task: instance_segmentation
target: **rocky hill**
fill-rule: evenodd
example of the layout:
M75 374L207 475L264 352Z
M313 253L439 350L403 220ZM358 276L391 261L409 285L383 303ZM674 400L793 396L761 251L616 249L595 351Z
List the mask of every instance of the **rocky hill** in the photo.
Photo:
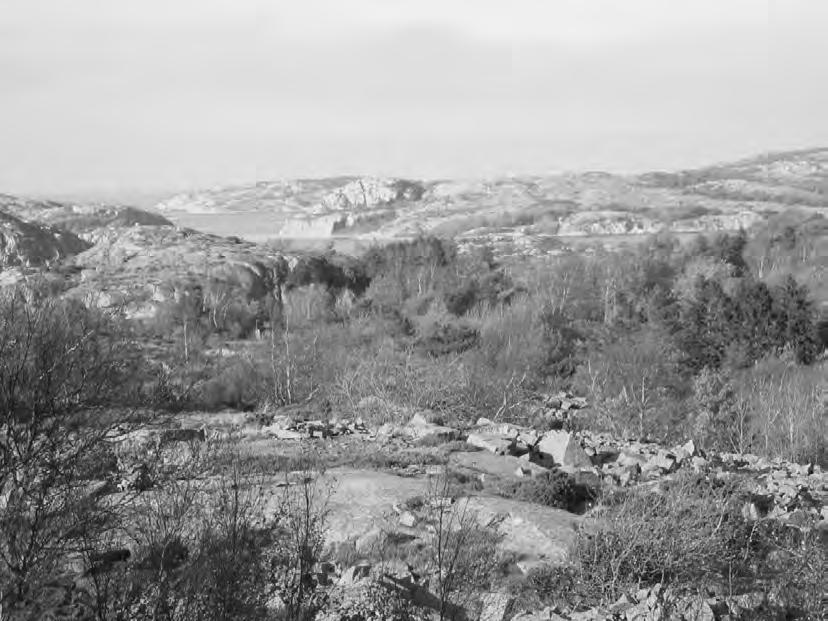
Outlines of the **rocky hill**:
M103 307L125 305L130 316L152 315L156 307L184 287L202 287L210 283L222 283L246 298L259 299L272 292L274 270L283 269L283 256L269 249L234 237L221 237L177 227L161 215L127 206L98 204L77 204L52 201L40 201L0 194L0 283L9 284L44 266L55 268L48 277L59 280L66 294Z
M159 214L124 205L71 203L67 202L33 200L4 194L0 194L0 212L4 212L26 221L35 222L65 230L89 241L94 241L103 229L115 229L137 225L172 226L171 222Z
M222 282L247 299L260 299L274 291L276 273L286 265L283 255L237 238L228 238L167 226L137 226L100 233L97 243L73 258L71 264L80 276L71 289L73 294L103 307L128 303L131 316L153 315L155 307L187 287L205 287L210 283Z
M376 241L410 238L422 233L456 237L461 248L489 244L502 256L534 256L554 253L581 240L625 240L666 229L679 234L745 228L765 220L770 215L794 209L819 216L828 213L828 149L769 155L695 170L626 176L595 172L471 181L431 181L345 177L275 182L207 190L174 196L146 212L129 206L38 201L0 194L0 267L4 267L3 282L14 281L19 270L59 262L65 267L66 288L84 299L94 295L101 304L120 304L124 299L137 300L136 313L147 312L181 283L200 284L217 279L242 287L245 296L260 297L273 288L272 276L288 257L263 244L253 243L263 239L356 241L355 249ZM256 240L244 231L256 230Z
M41 224L27 222L0 210L0 270L12 267L34 267L57 261L82 251L89 247L89 244L70 232Z
M774 214L794 208L821 214L828 213L828 148L804 151L769 154L743 161L678 172L654 172L633 176L591 172L464 181L433 181L344 177L323 179L269 182L201 191L175 196L157 205L158 211L186 226L194 215L223 216L215 221L203 217L197 221L206 230L225 233L237 221L259 217L271 237L288 239L351 238L376 239L403 238L425 233L452 235L467 244L491 243L506 253L539 254L555 246L554 240L645 234L667 229L679 234L746 228Z

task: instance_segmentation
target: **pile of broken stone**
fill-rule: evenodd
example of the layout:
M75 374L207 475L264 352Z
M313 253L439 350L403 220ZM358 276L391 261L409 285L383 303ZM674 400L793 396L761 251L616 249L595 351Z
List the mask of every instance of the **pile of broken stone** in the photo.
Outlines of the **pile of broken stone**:
M270 437L283 440L321 439L354 434L369 434L369 429L361 418L349 419L314 420L297 420L282 416L276 418L269 424L259 428L258 433Z
M641 589L637 593L623 596L610 606L578 612L563 612L551 607L546 608L539 612L525 613L512 617L512 621L620 621L672 619L691 621L714 621L718 619L739 619L760 618L764 609L772 609L774 604L765 594L758 592L732 596L716 595L707 597L695 596L677 596L669 588L664 589L660 583L650 588Z
M479 620L484 621L609 621L644 621L664 619L674 619L678 621L706 621L759 618L763 612L774 610L777 604L773 596L759 591L737 595L713 594L692 595L680 594L670 588L657 584L633 593L622 595L614 604L578 611L568 610L552 606L533 612L514 612L517 602L510 594L496 592L484 593L481 598L482 608ZM339 621L352 618L354 611L373 612L359 618L373 619L388 618L376 615L379 611L367 608L394 594L412 602L425 611L439 609L439 601L422 582L423 577L413 574L410 567L399 561L388 561L375 565L365 562L343 569L331 562L319 563L314 568L314 580L329 591L331 601L340 603L319 617L325 621ZM418 618L430 618L427 613ZM371 594L378 586L380 592Z
M417 413L404 425L388 423L373 431L359 418L348 420L292 420L287 417L278 417L257 432L269 437L296 440L360 434L381 440L393 437L416 441L433 438L448 442L459 440L507 459L517 477L530 477L545 470L554 468L592 478L596 485L625 487L648 484L670 479L678 470L690 470L723 480L739 476L751 495L744 508L745 518L754 519L768 517L795 522L805 512L820 517L823 525L828 525L828 475L818 465L793 463L779 459L771 460L751 454L703 452L692 440L670 448L651 442L618 439L607 433L565 430L579 410L588 406L586 400L565 392L536 397L533 420L542 420L548 431L542 432L530 427L480 418L473 427L463 430L429 422L427 413Z
M622 486L643 485L669 479L679 470L690 470L723 480L738 477L751 495L744 508L745 517L753 520L768 517L791 521L793 526L803 513L814 514L828 525L828 475L817 464L802 465L778 459L771 460L750 454L702 452L691 440L682 445L666 448L656 443L613 439L609 434L585 431L575 432L560 430L542 432L508 423L497 423L481 417L465 438L467 443L503 456L517 457L522 463L514 473L519 476L533 476L538 470L535 466L558 469L572 473L590 473L596 482L606 486Z

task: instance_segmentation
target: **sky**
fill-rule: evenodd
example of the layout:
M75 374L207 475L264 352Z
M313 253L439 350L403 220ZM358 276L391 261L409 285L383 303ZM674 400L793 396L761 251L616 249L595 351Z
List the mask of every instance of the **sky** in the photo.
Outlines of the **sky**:
M773 150L828 145L828 1L819 0L0 0L0 192L34 195L134 195L262 180L356 174L433 178L472 177L599 169L622 172L693 167Z

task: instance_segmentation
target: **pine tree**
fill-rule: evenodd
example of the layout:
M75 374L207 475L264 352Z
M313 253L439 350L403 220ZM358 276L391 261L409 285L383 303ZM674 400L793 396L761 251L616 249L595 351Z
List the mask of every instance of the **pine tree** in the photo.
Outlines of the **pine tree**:
M781 323L780 328L785 345L792 349L798 362L805 364L809 364L813 362L820 352L821 344L816 323L816 315L813 302L810 298L808 288L803 285L799 285L792 275L788 275L783 283L776 291L777 312Z

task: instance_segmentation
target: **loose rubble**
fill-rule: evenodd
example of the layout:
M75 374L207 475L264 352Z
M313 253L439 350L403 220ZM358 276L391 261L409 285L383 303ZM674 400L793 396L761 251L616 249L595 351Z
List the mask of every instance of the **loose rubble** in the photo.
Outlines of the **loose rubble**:
M559 429L542 432L527 427L480 418L474 426L466 431L465 443L494 455L495 459L458 454L454 459L456 465L504 476L530 477L545 470L554 468L573 473L591 473L604 487L625 487L655 483L670 479L680 470L691 471L721 480L737 477L749 494L744 510L746 517L757 519L768 517L785 520L804 511L821 521L821 528L828 528L825 516L828 503L828 476L818 465L793 463L778 459L771 460L751 454L702 452L691 439L684 444L667 448L656 443L612 438L611 434ZM449 439L463 437L458 430L427 423L420 414L397 430L397 435L417 439L433 434ZM554 406L548 410L556 420L568 420L568 413L586 406L584 401L559 395L543 401Z
M692 440L669 448L653 442L617 439L610 434L573 430L572 415L586 406L585 400L564 393L540 398L532 420L540 423L537 428L481 418L468 428L460 429L430 421L439 419L428 411L412 412L406 424L385 424L372 431L361 418L316 420L280 415L257 423L232 426L232 432L261 441L310 442L352 435L388 446L429 446L464 441L469 447L448 453L448 466L456 472L472 473L480 481L530 479L558 469L605 490L637 486L653 490L685 472L725 481L738 480L744 502L741 514L748 520L776 519L796 528L828 530L828 475L816 464L800 464L748 454L704 452ZM755 618L772 603L760 592L729 597L711 593L704 597L689 597L658 586L625 595L610 606L578 611L553 608L520 612L507 594L493 592L484 597L481 619L493 621L590 620L598 621L669 618L678 620ZM362 560L354 566L319 565L313 576L330 592L331 609L321 619L343 619L342 611L361 610L365 619L393 618L408 600L433 610L435 600L427 585L407 567L375 566ZM469 506L483 518L499 520L504 549L520 554L516 568L525 574L540 564L566 562L567 542L575 535L584 516L512 499L482 495L469 498ZM343 497L334 514L343 542L352 536L367 549L377 534L372 511L390 488L399 496L390 507L392 531L416 540L428 536L428 507L405 505L404 498L416 498L424 477L440 474L441 465L410 465L412 478L385 474L388 480L374 481L375 491L362 479L348 475L338 480ZM181 467L200 443L222 436L223 432L203 426L146 431L123 437L114 480L90 482L89 494L107 494L119 490L141 492L154 489L153 471L144 463L122 459L125 452L135 455L152 448L165 456L162 467Z
M262 435L282 440L321 439L354 434L368 434L369 430L361 418L346 420L335 419L331 420L294 420L287 417L278 417L268 425L262 427L259 431Z
M748 593L734 596L682 596L663 588L661 584L657 584L651 588L639 590L636 594L623 595L613 604L605 608L594 608L585 611L569 612L550 607L537 612L525 612L512 617L512 621L643 621L667 619L678 621L713 621L717 619L742 619L765 618L761 616L772 603L763 592Z

